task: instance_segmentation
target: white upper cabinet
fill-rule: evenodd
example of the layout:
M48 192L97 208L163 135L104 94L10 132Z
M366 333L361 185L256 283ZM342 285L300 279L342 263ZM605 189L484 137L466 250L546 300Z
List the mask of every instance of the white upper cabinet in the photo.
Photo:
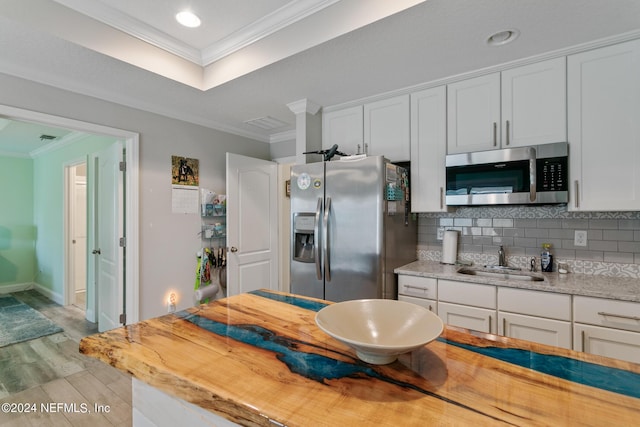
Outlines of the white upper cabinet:
M570 147L570 190L569 210L591 211L640 210L640 39L568 56L568 139Z
M446 86L440 86L411 94L411 206L412 212L429 212L446 211L446 206L444 202L445 178L446 132Z
M496 73L462 81L448 85L447 104L448 124L447 150L449 154L465 152L487 150L499 148L500 130L500 73Z
M567 141L566 84L566 59L562 57L509 70L502 72L502 147L538 145L547 143L562 142Z
M410 106L409 95L403 95L370 103L364 104L364 136L365 152L370 155L382 155L394 162L410 161L410 147L409 112Z
M364 150L363 123L363 106L358 106L340 110L324 113L322 119L322 148L325 149L331 148L334 144L338 144L340 151L349 154L355 154Z
M448 85L448 154L532 145L566 141L567 137L566 102L566 58L558 58L458 82Z

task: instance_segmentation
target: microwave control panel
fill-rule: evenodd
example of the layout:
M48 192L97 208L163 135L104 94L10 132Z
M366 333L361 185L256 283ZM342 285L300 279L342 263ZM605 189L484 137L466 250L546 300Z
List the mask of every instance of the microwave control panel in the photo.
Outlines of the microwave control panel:
M537 160L537 191L568 191L568 157L559 157L557 158L545 158Z

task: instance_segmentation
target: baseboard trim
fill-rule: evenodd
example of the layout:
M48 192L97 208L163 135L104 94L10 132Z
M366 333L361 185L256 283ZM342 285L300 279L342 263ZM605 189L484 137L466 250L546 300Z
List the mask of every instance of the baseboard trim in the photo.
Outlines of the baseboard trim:
M64 299L62 294L53 291L35 282L34 286L36 290L36 291L50 299L60 305L64 306L65 304Z
M0 294L6 294L10 293L23 291L32 289L35 287L35 283L31 282L29 283L24 283L4 285L0 285Z

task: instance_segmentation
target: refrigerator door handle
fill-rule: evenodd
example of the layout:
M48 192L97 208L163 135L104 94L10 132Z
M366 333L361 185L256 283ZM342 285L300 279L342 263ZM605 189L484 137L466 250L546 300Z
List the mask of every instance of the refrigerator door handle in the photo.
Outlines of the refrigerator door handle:
M322 212L322 198L318 198L317 209L316 208L314 227L314 258L315 262L317 279L322 281L322 273L320 255L320 248L319 241L320 233L319 229Z
M325 209L324 213L323 228L323 255L324 263L325 279L327 282L331 282L330 263L329 233L328 227L329 225L329 217L331 209L331 198L327 197Z

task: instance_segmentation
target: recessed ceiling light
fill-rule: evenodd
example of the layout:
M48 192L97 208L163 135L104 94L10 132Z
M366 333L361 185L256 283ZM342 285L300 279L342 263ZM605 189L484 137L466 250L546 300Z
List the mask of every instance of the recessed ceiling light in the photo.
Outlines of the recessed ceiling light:
M501 46L511 42L515 40L519 36L520 32L515 29L508 29L510 30L505 30L495 33L488 37L487 42L490 46Z
M201 22L200 18L193 13L189 11L181 11L176 16L176 20L182 25L191 28L195 28L200 26Z

